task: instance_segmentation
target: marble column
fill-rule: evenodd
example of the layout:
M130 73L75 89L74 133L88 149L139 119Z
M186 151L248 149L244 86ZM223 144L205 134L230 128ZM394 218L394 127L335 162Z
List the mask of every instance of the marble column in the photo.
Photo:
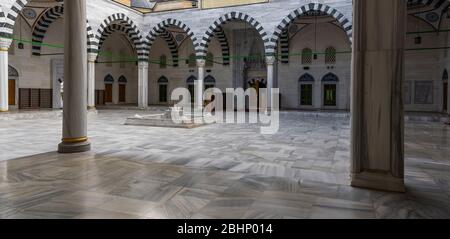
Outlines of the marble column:
M195 83L195 109L202 110L203 108L203 104L204 100L203 99L204 87L205 69L206 61L203 59L197 59L198 74L198 78L196 82Z
M3 112L7 112L9 109L8 87L8 63L9 65L8 58L8 51L12 41L11 39L1 38L0 39L0 113Z
M63 134L62 141L59 145L58 152L63 153L72 153L89 151L91 147L87 135L87 63L87 51L86 24L86 0L65 0L64 3L64 67L64 84L63 127Z
M447 113L449 116L449 124L450 122L450 81L449 79L447 86Z
M140 109L144 109L148 108L148 62L147 62L142 61L138 63L138 106Z
M88 56L88 64L87 68L88 74L88 95L87 99L88 103L88 109L91 110L95 110L95 62L97 58L98 54L94 53L88 53L87 58Z
M266 56L267 74L267 90L268 88L267 95L267 107L269 112L272 106L272 91L274 84L274 66L275 60L276 60L274 56Z
M403 101L404 63L404 52L406 21L406 10L407 0L354 0L353 11L354 9L353 40L352 85L352 98L351 109L352 113L351 147L352 167L351 182L352 186L389 191L404 192L404 116Z

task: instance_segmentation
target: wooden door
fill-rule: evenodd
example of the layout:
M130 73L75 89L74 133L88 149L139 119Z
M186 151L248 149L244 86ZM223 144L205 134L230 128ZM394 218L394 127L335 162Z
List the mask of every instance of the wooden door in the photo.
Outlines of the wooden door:
M447 112L448 106L448 82L444 82L443 91L443 111L446 112Z
M112 91L113 85L111 84L105 84L105 103L112 103L112 95L113 89Z
M126 102L126 85L124 84L120 84L119 87L119 102L123 103Z
M9 79L8 84L8 97L9 105L16 105L16 81L13 79Z

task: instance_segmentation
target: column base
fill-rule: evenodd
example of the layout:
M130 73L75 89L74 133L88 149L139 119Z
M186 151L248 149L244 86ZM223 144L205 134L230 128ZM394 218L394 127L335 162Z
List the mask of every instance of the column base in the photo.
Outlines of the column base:
M9 111L8 109L0 109L0 113L5 113Z
M86 152L91 150L91 144L87 139L87 141L75 143L61 142L58 146L58 153L67 154L73 153L77 153Z
M382 173L368 172L364 172L360 173L351 175L351 186L356 187L371 189L383 191L397 192L402 193L406 192L405 184L403 179L397 178L389 174Z
M88 111L95 111L96 109L96 107L94 106L89 106L87 107Z

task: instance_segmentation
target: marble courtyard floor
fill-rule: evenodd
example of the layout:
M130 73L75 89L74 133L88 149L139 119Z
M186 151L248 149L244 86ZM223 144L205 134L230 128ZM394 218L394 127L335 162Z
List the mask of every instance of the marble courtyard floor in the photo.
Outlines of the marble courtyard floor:
M399 194L353 188L349 186L349 144L350 128L348 119L318 119L301 117L293 111L281 114L281 128L279 134L268 136L260 135L258 125L213 125L192 129L156 128L123 125L125 118L137 112L118 110L101 110L98 115L89 116L89 133L93 146L92 152L69 155L59 155L55 151L61 136L61 118L45 119L0 121L0 218L450 218L450 127L437 123L407 123L405 128L406 176L407 193Z

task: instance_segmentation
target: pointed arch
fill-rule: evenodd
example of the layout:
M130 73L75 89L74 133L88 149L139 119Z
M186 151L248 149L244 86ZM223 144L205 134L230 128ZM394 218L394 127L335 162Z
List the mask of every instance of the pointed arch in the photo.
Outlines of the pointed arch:
M222 55L223 65L229 65L230 63L230 49L228 40L226 36L225 32L221 26L220 26L215 29L214 30L214 35L218 40L220 44L222 52Z
M191 83L191 85L194 84L194 83L197 79L198 78L193 75L192 75L188 77L186 81L186 84L190 85Z
M25 6L29 1L27 0L15 0L8 12L5 9L4 15L7 15L1 20L4 20L2 25L0 29L1 29L0 35L3 36L12 36L13 34L14 27L17 17Z
M172 34L166 29L169 27L176 27L182 29L192 41L195 49L198 47L197 39L194 35L193 31L185 24L181 21L176 19L168 18L170 19L163 20L150 30L145 39L145 44L147 52L149 52L156 38L160 36L167 42L172 55L172 59L174 66L178 66L178 46L175 39L174 39Z
M210 84L215 85L216 81L216 79L211 75L207 75L204 79L204 83L206 84Z
M447 69L444 69L443 75L442 78L443 81L448 81L449 76L448 73Z
M339 24L345 32L350 42L352 42L352 22L343 14L336 9L325 4L319 3L310 3L300 7L289 14L277 25L274 32L272 36L271 42L276 45L272 46L275 48L278 41L283 34L283 30L287 29L288 25L292 23L296 19L301 16L311 11L318 11L326 14L332 17L337 20Z
M42 44L44 39L47 31L53 22L54 22L58 19L63 17L64 11L64 5L59 5L48 9L41 16L36 22L33 27L32 34L32 40L33 44L32 47L32 55L37 56L41 56ZM94 35L91 27L87 20L87 38L88 52L95 52Z
M137 53L137 49L135 44L133 44L133 39L135 36L127 31L127 28L122 25L116 24L112 24L105 28L99 40L98 47L99 51L100 50L103 44L109 36L116 32L124 34L127 38L128 39L132 49Z
M323 75L322 82L339 82L339 80L338 76L333 73L329 72L331 73L329 73L324 76Z
M128 82L127 78L123 75L122 75L118 78L118 82L121 83L127 83Z
M115 80L114 79L111 74L109 74L105 76L104 81L106 84L110 84L114 83Z
M299 79L299 82L314 82L315 80L313 76L308 73L303 74Z
M289 37L288 26L281 32L280 39L281 57L281 63L286 64L290 63L289 62Z
M178 45L177 42L173 36L167 29L163 28L159 30L159 36L161 36L166 42L168 46L171 53L172 59L172 66L174 67L178 67L179 65Z
M265 52L267 54L273 54L275 48L270 45L270 39L267 34L263 26L254 18L245 13L233 11L224 15L220 17L211 24L208 29L204 34L201 40L200 45L196 50L197 56L201 57L205 57L207 53L209 45L211 41L215 34L215 30L219 28L223 25L230 21L234 20L238 20L243 21L251 25L259 34L264 44Z
M11 77L19 77L19 74L16 68L10 65L8 65L8 76Z
M133 46L136 51L139 60L148 60L148 54L145 47L143 43L141 34L137 26L129 17L122 13L116 13L109 16L103 20L95 36L96 41L98 44L98 50L101 47L100 42L103 43L106 38L115 31L120 31L125 34L125 35ZM115 27L111 27L114 25L120 26L119 28Z
M162 76L158 79L158 83L161 84L167 84L169 81L167 77L163 76Z

